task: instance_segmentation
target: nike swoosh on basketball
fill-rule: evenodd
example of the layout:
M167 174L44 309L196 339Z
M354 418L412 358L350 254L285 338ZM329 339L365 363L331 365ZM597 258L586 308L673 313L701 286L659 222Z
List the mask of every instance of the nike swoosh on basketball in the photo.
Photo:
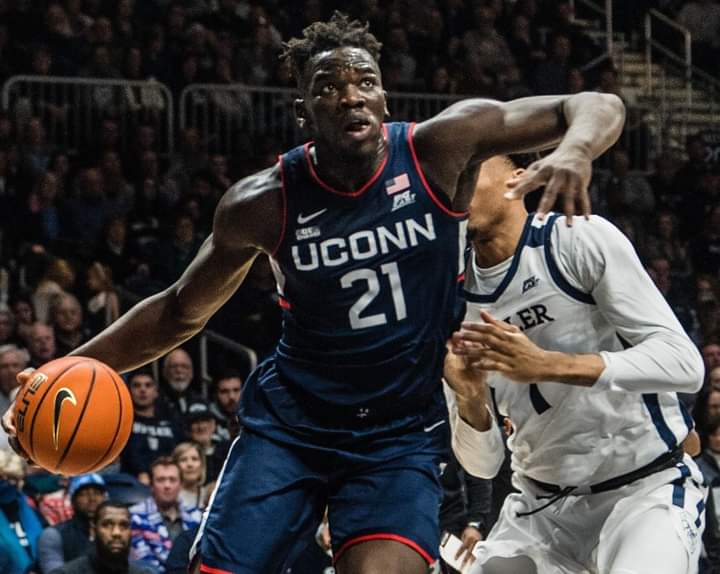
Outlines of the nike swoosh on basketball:
M436 428L442 425L446 422L445 420L441 420L427 427L424 427L424 432L428 433L430 432Z
M58 440L60 424L60 415L62 407L65 401L69 400L73 405L77 405L77 401L75 395L70 389L64 387L59 389L55 396L54 402L53 421L53 443L56 451L58 448Z
M301 225L305 224L326 212L327 208L320 210L304 216L300 213L297 218L297 223Z

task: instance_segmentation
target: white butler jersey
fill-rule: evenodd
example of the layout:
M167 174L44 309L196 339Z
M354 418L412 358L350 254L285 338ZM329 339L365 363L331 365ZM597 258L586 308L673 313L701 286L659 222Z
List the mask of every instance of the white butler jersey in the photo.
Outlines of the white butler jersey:
M630 242L611 223L596 215L587 220L576 217L571 228L566 226L565 217L550 213L543 222L530 214L514 257L486 270L478 267L473 256L466 270L467 319L478 320L481 308L515 325L541 348L568 353L600 353L607 365L601 377L591 388L547 381L534 385L513 382L494 372L488 377L499 412L512 420L515 429L507 444L512 452L512 469L518 474L561 486L592 485L630 472L649 463L681 444L693 422L677 399L676 391L695 392L702 383L702 359L665 301L644 270Z

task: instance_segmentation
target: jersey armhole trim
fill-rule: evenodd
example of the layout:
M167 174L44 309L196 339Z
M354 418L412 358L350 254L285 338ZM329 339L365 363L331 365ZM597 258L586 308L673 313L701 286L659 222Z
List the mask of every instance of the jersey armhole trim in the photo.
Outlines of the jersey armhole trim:
M581 291L572 285L564 276L560 270L552 253L552 244L551 240L553 226L561 214L553 214L547 223L544 230L545 234L544 247L545 260L550 274L557 287L570 297L578 301L586 304L595 305L596 303L591 294Z
M469 212L457 212L450 209L443 204L432 189L427 180L416 153L413 136L416 123L413 122L408 125L407 134L407 140L415 168L426 191L433 202L437 206L446 214L454 218L466 218Z
M278 155L278 161L280 170L281 182L282 212L281 232L277 244L271 253L270 256L274 258L284 242L287 224L287 216L288 206L285 182L284 163L282 155Z

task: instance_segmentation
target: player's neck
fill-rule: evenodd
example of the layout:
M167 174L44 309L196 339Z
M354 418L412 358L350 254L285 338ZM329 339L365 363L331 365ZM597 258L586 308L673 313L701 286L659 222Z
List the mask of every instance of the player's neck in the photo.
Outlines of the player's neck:
M319 176L324 182L339 190L346 191L355 191L369 181L383 161L387 152L387 146L385 141L382 137L374 153L361 156L347 156L340 154L336 150L317 142L310 150L310 155Z
M494 225L492 233L485 236L473 239L473 248L476 263L482 268L492 267L513 256L520 241L527 218L527 213L525 208L519 209L509 209L505 217Z

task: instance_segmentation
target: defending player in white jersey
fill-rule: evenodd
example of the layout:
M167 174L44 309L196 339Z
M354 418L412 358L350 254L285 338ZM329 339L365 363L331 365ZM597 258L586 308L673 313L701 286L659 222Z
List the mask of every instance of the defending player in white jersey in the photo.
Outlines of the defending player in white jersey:
M512 453L513 482L520 492L509 496L495 525L471 570L472 574L524 573L679 574L696 572L704 523L705 491L701 474L682 446L693 425L675 393L698 391L704 377L701 357L645 271L628 239L613 225L599 216L568 221L553 213L542 219L527 213L521 200L508 205L503 195L522 178L523 170L509 157L494 157L481 165L468 226L474 252L466 268L467 315L461 331L453 335L453 351L446 362L446 378L464 403L464 395L477 395L484 378L492 389L499 413L510 418L514 429L507 443ZM503 458L496 425L488 429L487 419L474 426L486 432L473 432L474 420L461 412L454 426L453 447L460 462L470 473L484 475Z

